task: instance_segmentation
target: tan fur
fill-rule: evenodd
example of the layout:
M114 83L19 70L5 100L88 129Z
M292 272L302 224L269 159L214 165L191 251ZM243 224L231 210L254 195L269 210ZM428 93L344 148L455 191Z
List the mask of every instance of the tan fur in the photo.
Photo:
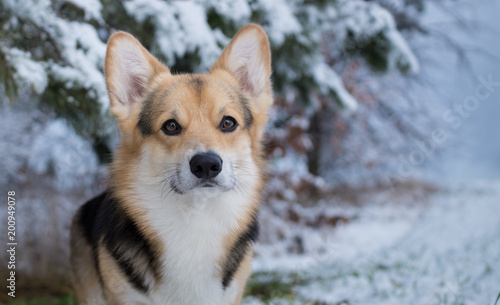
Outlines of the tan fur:
M240 283L242 287L245 287L246 282L248 278L251 273L251 268L252 256L253 252L249 252L251 253L248 253L243 261L240 266L237 273L235 275L234 281ZM233 305L239 305L241 302L244 293L244 289L241 289L238 293L238 295L234 303L230 304Z
M268 118L268 109L272 102L271 85L269 78L271 73L269 44L266 35L260 27L255 25L248 25L240 30L211 69L209 74L185 75L172 75L169 70L157 60L131 35L121 32L115 33L109 40L105 66L106 80L111 104L110 111L117 119L121 133L121 143L114 156L114 160L110 167L110 187L123 205L127 214L134 218L141 231L152 244L154 253L161 258L170 245L163 245L160 237L150 225L150 221L141 201L136 192L138 164L145 160L151 165L149 174L153 177L161 175L165 160L181 160L186 151L201 147L205 149L215 148L219 151L227 151L237 154L249 144L252 152L251 156L258 169L255 186L249 195L251 204L242 209L237 220L238 226L226 235L223 242L224 253L228 253L238 238L257 212L261 192L265 182L265 162L262 158L262 138ZM263 72L267 77L264 87L249 91L241 90L244 85L228 68L230 54L237 39L248 34L256 35L260 38L259 50ZM84 242L82 233L73 223L72 234L72 254L72 264L74 271L73 281L78 298L82 305L86 296L99 289L98 278L93 265L90 246ZM136 46L143 54L138 56L146 59L150 66L139 83L146 88L148 92L140 92L131 98L132 102L128 103L123 100L131 97L123 93L120 81L115 79L120 47L124 42ZM101 276L106 288L107 304L124 304L120 298L127 295L127 291L130 287L118 266L104 246L100 246L98 253L101 268ZM143 104L147 97L160 113L151 124L153 134L146 136L142 135L137 127ZM239 285L238 295L233 305L240 304L246 281L250 273L252 251L248 251L233 278ZM167 137L161 130L162 124L173 116L174 111L177 120L183 127L183 132L177 137ZM241 95L249 100L249 105L253 118L253 123L249 129L243 129L244 116L241 107L233 100ZM233 133L223 133L218 129L222 112L235 118L241 125ZM193 85L193 77L204 83L199 93ZM162 280L163 274L156 274L153 279L157 290ZM165 88L169 88L168 99L165 99ZM148 155L143 154L146 148ZM223 256L219 263L223 264Z
M77 223L73 221L71 228L71 253L72 251L71 260L71 279L80 305L91 304L97 304L90 301L88 296L94 295L97 298L104 298L99 283L98 276L95 269L93 267L94 263L92 257L92 250L89 244L85 240L82 233L78 227ZM77 213L75 219L77 219L80 213ZM80 255L73 255L77 253Z

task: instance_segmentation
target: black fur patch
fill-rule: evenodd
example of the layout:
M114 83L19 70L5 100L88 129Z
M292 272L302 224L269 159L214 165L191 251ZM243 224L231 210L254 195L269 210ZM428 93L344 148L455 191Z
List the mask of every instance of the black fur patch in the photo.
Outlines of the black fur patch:
M98 245L101 240L104 245L111 254L132 285L139 291L146 293L149 288L147 285L147 277L158 274L156 266L156 256L149 241L147 240L134 221L125 211L109 191L107 191L86 203L82 208L80 219L80 223L86 238L91 243L97 270L100 269L97 257L97 249Z
M250 129L254 123L254 119L250 105L250 101L239 88L230 87L225 84L217 82L214 82L214 84L223 91L230 99L232 101L239 104L243 115L243 125L244 129Z
M257 217L255 214L254 216L244 232L239 236L237 240L232 247L226 259L223 269L222 285L225 290L228 287L240 265L251 245L251 243L256 241L258 237L259 231L259 227Z
M137 125L138 129L143 136L152 135L154 132L152 124L155 120L161 113L160 109L155 101L156 92L151 92L146 98L144 102L143 106L139 115L139 119Z
M195 90L198 97L199 98L200 98L202 87L204 86L204 82L203 81L200 77L192 76L189 82L191 86L193 86Z
M242 94L240 92L239 97L239 102L242 108L243 112L243 116L245 127L245 129L249 129L253 124L254 120L248 99Z
M107 194L106 191L90 200L81 207L79 222L85 237L88 243L92 245L93 237L93 230L98 209L99 205L103 201Z

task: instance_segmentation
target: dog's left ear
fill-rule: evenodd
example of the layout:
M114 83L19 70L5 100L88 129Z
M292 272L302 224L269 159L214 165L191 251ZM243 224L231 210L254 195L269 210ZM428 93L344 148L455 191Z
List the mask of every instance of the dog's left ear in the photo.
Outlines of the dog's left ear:
M167 67L163 65L141 45L139 41L129 34L124 32L117 32L109 38L105 62L105 71L106 81L110 102L110 112L120 121L126 120L134 110L138 110L147 93L146 90L156 75L163 73L170 73Z
M211 72L219 69L223 69L231 73L237 79L242 90L248 93L252 98L259 98L262 94L271 95L271 84L270 80L271 72L271 55L269 43L267 36L261 27L255 24L250 24L241 28L224 50L222 55L212 67Z

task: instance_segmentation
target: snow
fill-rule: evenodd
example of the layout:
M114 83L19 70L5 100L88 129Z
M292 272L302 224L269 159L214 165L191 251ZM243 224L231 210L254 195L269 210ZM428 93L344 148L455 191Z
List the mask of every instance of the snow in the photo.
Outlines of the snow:
M103 21L102 14L101 16L102 5L100 1L98 0L66 0L65 2L71 3L80 8L85 12L85 20L89 20L94 19L98 21Z
M72 84L79 85L96 93L96 97L100 104L103 113L107 111L109 104L104 78L102 71L106 49L105 43L100 40L93 26L89 24L66 20L57 16L51 7L51 2L47 0L35 1L30 1L30 6L23 2L7 0L4 3L6 9L13 13L13 15L6 26L10 23L16 24L18 18L31 20L35 26L45 31L52 37L57 37L56 41L61 52L62 62L58 63L51 60L44 62L37 63L45 67L51 77L66 84ZM38 91L43 91L47 85L46 78L38 77L35 87ZM30 67L36 67L32 63Z
M34 90L35 94L42 94L47 86L48 84L48 78L44 65L31 59L31 54L23 51L16 48L12 48L8 50L6 59L12 66L15 70L15 74L16 80L20 83L25 85Z
M87 89L97 91L97 99L101 105L101 111L104 113L109 108L109 103L104 76L101 70L104 65L104 58L106 50L106 45L99 38L95 30L91 25L74 22L67 22L59 19L53 26L63 33L59 41L63 49L63 57L70 65L62 67L56 64L51 66L55 79L69 83L73 82L82 86Z
M2 149L0 152L0 171L2 174L0 177L0 186L5 185L9 182L17 182L26 180L26 175L23 175L23 168L25 167L27 158L31 152L30 147L34 139L36 131L41 127L40 120L40 114L32 104L30 100L23 99L19 101L11 108L3 96L4 100L0 100L0 137L2 145Z
M318 63L313 71L315 80L323 91L322 93L328 95L330 89L332 91L336 94L339 105L346 110L353 111L357 109L358 103L354 97L346 90L339 76L329 67L324 63Z
M387 40L390 49L387 57L390 69L399 69L405 72L417 74L419 70L419 65L418 60L397 28L393 17L390 12L374 2L356 1L349 1L342 1L342 5L340 5L340 21L337 25L344 29L344 35L351 34L354 36L352 40L346 38L346 36L342 36L343 42L348 44L349 47L364 48L375 35L381 34Z
M393 202L370 204L357 211L359 217L328 234L328 238L323 240L323 251L307 253L303 255L283 257L260 254L254 262L254 271L280 274L279 278L284 281L292 275L300 278L302 283L293 285L295 301L271 300L271 304L303 304L313 302L328 304L378 304L382 305L401 304L461 304L466 305L493 304L500 291L500 241L498 234L500 227L500 181L451 188L431 195L428 199L420 203L410 199L406 202ZM254 297L248 297L244 304L265 304ZM315 237L302 231L307 239Z
M294 14L292 10L291 5L283 0L274 0L272 1L258 1L256 5L266 13L266 18L269 24L266 27L266 31L271 40L278 45L282 45L287 35L300 35L301 31L301 26Z
M235 22L236 22L242 26L244 25L246 20L250 20L249 19L251 15L251 11L249 6L249 2L245 0L222 0L218 1L208 1L204 2L204 4L213 9L219 14L225 16Z
M221 37L220 30L211 30L207 23L205 8L200 4L196 2L186 1L178 1L168 2L157 0L152 1L146 0L133 0L123 3L128 13L134 17L137 21L141 22L148 18L152 18L156 28L155 42L158 48L167 59L167 65L173 65L176 57L181 57L188 53L193 53L197 52L201 60L199 71L206 71L215 61L220 54L222 50L218 45L218 38Z
M82 187L93 184L98 168L98 163L97 156L94 154L92 145L87 141L76 135L73 129L63 119L57 119L49 123L36 137L32 145L28 161L30 167L37 175L41 175L53 172L56 182L56 186L63 191L68 190L76 186Z
M394 28L385 33L385 37L391 42L393 47L389 53L389 61L392 69L397 68L403 71L415 74L419 72L420 69L418 61L416 57L400 33Z

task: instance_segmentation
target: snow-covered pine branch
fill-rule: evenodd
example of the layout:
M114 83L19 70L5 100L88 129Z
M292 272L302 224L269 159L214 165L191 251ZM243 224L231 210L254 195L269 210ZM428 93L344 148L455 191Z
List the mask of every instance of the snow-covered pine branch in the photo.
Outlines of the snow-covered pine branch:
M114 124L107 113L109 103L102 69L107 37L115 30L126 30L138 37L155 55L171 67L174 72L206 72L235 32L242 26L250 22L260 23L269 35L273 52L273 80L276 97L288 103L288 107L277 106L273 124L275 142L284 141L281 158L290 158L290 164L300 164L305 173L322 174L311 170L311 157L304 155L313 148L308 129L310 120L326 101L337 109L336 116L344 110L354 111L360 107L359 97L353 95L353 88L347 88L341 75L335 71L336 64L362 56L366 69L385 67L384 71L418 72L418 61L398 29L392 13L381 4L357 0L322 1L314 2L303 0L210 1L206 0L189 1L139 0L118 1L96 0L0 0L0 53L3 91L12 98L28 95L41 103L33 103L34 107L47 107L57 115L69 121L77 133L90 140L95 148L100 146L105 152L110 150L115 137ZM286 122L304 122L292 128ZM304 132L299 138L293 135L298 129ZM277 168L285 168L277 163Z

